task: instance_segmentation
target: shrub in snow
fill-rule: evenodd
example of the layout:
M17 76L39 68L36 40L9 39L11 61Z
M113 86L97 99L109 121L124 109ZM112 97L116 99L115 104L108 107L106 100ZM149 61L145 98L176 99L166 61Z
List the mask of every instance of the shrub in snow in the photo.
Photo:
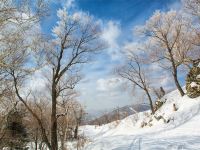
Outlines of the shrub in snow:
M79 135L76 142L76 146L77 150L82 149L85 145L86 143L91 142L91 141L82 134L83 135Z
M186 81L186 85L187 95L191 98L195 98L199 96L200 96L200 77L199 79L200 73L200 69L199 65L194 65L190 70L187 76Z
M141 128L145 127L146 125L147 127L147 122L143 121L141 124Z
M166 119L161 115L157 116L154 116L154 118L158 121L160 121L162 119L164 123L169 123L170 121L170 119Z
M150 127L154 125L152 123L153 119L151 117L148 123L149 128Z
M156 111L165 103L159 99L155 102L154 112L155 111Z
M178 109L174 103L173 106L173 111L177 111Z

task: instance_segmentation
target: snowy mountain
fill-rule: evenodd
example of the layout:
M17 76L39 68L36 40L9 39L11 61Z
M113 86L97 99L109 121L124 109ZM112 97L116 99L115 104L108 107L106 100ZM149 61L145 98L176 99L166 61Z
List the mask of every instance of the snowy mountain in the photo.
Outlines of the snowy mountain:
M162 100L166 101L160 109L156 111L155 115L151 115L150 111L141 112L127 117L121 120L116 121L105 125L99 126L90 125L82 126L81 130L88 139L89 141L83 149L84 150L135 150L139 149L144 150L169 150L173 149L182 150L199 150L200 148L200 109L200 97L192 99L187 96L181 97L177 91L174 91L164 96Z
M114 109L114 110L107 113L105 113L99 117L96 118L89 121L88 124L91 125L100 125L112 122L120 119L120 120L125 118L126 117L136 113L145 111L150 109L150 107L146 104L137 104L133 105L129 105L117 108L118 109Z

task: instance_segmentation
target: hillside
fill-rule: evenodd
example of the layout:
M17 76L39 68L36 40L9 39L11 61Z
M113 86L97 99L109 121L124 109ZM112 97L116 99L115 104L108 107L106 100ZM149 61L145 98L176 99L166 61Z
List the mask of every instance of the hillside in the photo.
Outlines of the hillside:
M83 126L82 130L85 136L87 136L90 141L84 148L84 150L124 150L139 149L146 150L177 149L187 149L195 150L199 149L200 145L200 140L199 142L200 134L200 97L193 99L188 98L187 96L181 97L176 90L164 96L162 100L166 101L160 109L156 112L154 116L148 111L132 115L122 120L113 122L105 125L99 126ZM175 104L177 111L174 110L173 105Z

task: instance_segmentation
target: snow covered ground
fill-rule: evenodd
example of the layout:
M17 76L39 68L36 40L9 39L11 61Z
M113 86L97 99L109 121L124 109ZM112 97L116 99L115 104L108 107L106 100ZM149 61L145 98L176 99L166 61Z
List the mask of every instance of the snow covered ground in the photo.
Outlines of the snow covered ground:
M178 91L173 91L165 96L161 101L166 101L160 109L156 112L154 116L148 111L133 115L126 118L122 120L114 122L101 126L83 126L81 129L85 136L86 136L91 140L82 150L144 150L199 150L200 148L200 97L195 99L191 99L186 96L180 97ZM174 111L174 104L178 111ZM140 126L144 125L144 127Z

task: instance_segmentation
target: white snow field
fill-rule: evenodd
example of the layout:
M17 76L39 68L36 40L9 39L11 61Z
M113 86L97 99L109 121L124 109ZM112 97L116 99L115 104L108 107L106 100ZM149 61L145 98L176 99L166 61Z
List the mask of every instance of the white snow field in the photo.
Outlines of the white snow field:
M132 115L124 119L104 125L100 126L89 126L89 125L81 127L81 131L88 137L90 142L87 143L83 150L200 150L200 97L191 100L188 96L181 97L177 91L173 91L165 96L161 101L166 101L160 109L156 112L154 116L148 111ZM173 105L175 104L177 111L175 111ZM144 127L141 127L143 123Z

